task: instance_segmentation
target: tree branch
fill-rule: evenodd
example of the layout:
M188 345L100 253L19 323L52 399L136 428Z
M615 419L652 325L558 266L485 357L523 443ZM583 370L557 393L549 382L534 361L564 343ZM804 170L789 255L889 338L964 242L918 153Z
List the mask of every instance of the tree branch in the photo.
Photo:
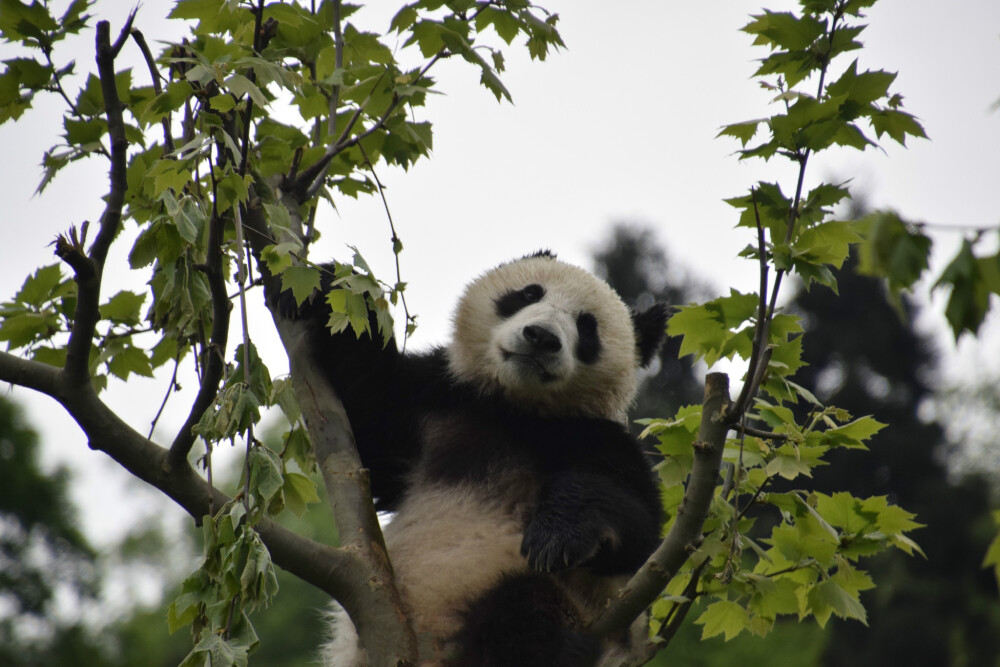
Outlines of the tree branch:
M154 91L158 95L162 93L162 89L160 81L161 77L154 58L142 32L137 29L133 29L131 33L134 40L139 47L142 53L150 72ZM161 120L164 136L164 143L165 153L172 153L175 148L171 131L171 113L168 112L165 117Z
M336 598L344 607L355 625L372 665L391 665L415 663L417 644L395 585L392 570L372 500L368 470L362 466L347 415L338 396L310 357L308 347L309 325L304 321L285 318L276 307L281 289L281 279L271 275L265 264L260 263L267 303L289 359L292 381L307 427L341 539L342 547L357 555L366 568L360 576L353 576ZM274 241L266 221L260 199L253 188L244 217L248 243L259 260L259 252ZM285 202L295 226L298 221L298 207L292 202Z
M169 452L138 433L120 419L96 394L88 385L78 387L68 382L64 372L46 364L23 359L6 352L0 352L0 380L44 393L57 400L82 429L91 448L105 453L133 475L163 492L197 520L209 513L210 499L218 508L231 500L225 494L209 486L189 465L173 466L167 464ZM351 550L333 548L301 536L267 519L262 519L256 528L277 565L337 598L345 596L345 581L367 581L356 577L367 571L367 565Z
M758 208L755 189L751 187L751 194L754 210L758 242L760 288L759 289L757 323L755 330L751 354L744 382L737 400L727 409L726 420L731 424L741 421L743 416L757 392L759 386L758 377L763 377L760 371L762 350L768 345L770 321L767 308L768 265L766 255L765 235ZM768 362L764 361L763 367L766 368Z
M78 296L73 326L68 343L65 368L68 381L78 385L89 382L89 356L95 330L99 317L99 304L104 263L109 249L120 225L126 189L126 154L128 146L122 112L122 106L117 91L114 67L114 60L129 32L135 15L134 10L129 16L120 36L113 46L110 42L110 24L106 21L97 22L96 60L104 103L111 149L109 177L110 189L97 236L86 258L82 253L82 247L68 247L57 242L55 253L72 266L78 286Z
M223 219L215 213L213 206L213 215L210 222L206 264L201 268L208 279L213 308L212 331L202 364L203 371L200 388L186 420L178 432L170 448L169 464L178 465L185 461L196 439L192 429L215 400L225 368L225 355L227 349L231 307L222 270Z
M598 636L609 636L626 630L657 597L701 542L703 526L717 485L726 436L729 429L723 418L730 401L728 376L722 373L710 373L706 378L702 416L694 453L694 460L685 493L673 525L660 546L611 602L590 624L589 631Z
M309 357L306 342L309 333L307 323L275 316L276 325L290 360L292 380L310 435L341 539L342 547L356 552L369 568L362 577L351 579L348 590L336 598L346 609L356 627L372 665L408 664L415 661L417 650L416 638L405 615L401 599L395 585L391 566L371 497L369 471L362 466L347 415L338 396Z
M62 379L62 371L56 367L43 363L21 358L7 352L0 351L0 381L4 381L14 385L31 389L50 396L54 396Z

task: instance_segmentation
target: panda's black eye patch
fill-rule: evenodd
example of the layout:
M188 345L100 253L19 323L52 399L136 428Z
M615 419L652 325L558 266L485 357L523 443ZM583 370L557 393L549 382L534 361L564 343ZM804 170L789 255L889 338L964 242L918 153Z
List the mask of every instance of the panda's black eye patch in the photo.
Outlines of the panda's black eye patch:
M595 317L590 313L581 313L577 318L576 322L578 337L576 348L576 355L579 360L586 364L592 364L596 362L600 355L602 346L598 330L598 323Z
M528 305L541 301L544 296L545 292L544 288L540 285L536 284L531 284L519 290L513 290L504 294L496 300L496 311L499 316L503 318L509 318Z

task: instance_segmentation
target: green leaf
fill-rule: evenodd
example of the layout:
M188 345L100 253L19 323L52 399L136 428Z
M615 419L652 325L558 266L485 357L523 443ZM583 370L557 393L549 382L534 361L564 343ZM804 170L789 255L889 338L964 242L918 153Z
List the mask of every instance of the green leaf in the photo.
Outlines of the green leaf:
M251 448L248 463L250 474L250 484L251 492L259 496L266 505L276 494L280 492L284 484L281 462L275 453L262 445Z
M905 146L906 137L911 136L919 138L928 138L921 124L911 114L895 109L883 109L875 112L869 117L878 138L887 133L895 142Z
M86 150L96 150L100 145L100 140L107 131L107 122L102 118L95 118L83 120L77 120L66 116L64 120L65 138L68 144L82 147Z
M394 30L399 34L410 28L414 24L418 17L417 9L413 5L408 5L399 10L390 23L390 30Z
M945 286L950 286L950 294L944 311L956 339L965 331L976 334L990 306L990 292L982 278L981 267L972 250L972 243L966 238L957 254L931 289L936 290Z
M748 627L748 619L746 610L739 603L723 600L715 602L708 606L695 623L703 626L702 635L702 640L723 634L727 642Z
M279 406L286 417L291 424L295 424L301 416L301 411L293 385L290 378L279 379L274 381L272 386L272 390L269 401L270 404Z
M753 15L753 21L742 28L743 31L757 36L754 45L767 45L773 48L779 48L795 51L805 50L813 44L825 31L825 23L809 15L800 17L788 12L774 12L765 9L765 14Z
M810 610L816 618L820 626L824 627L832 613L841 618L858 620L867 625L867 618L865 610L858 597L857 593L848 592L833 579L829 579L816 585L809 592L807 598Z
M315 483L306 476L292 472L286 472L284 481L283 494L287 508L300 518L304 513L308 504L320 502Z
M128 380L130 374L135 374L144 377L153 377L153 369L145 352L141 349L129 344L113 355L107 363L108 370L113 375L123 380Z
M293 265L287 267L281 274L283 291L290 289L298 305L302 304L312 293L320 288L320 274L318 269L314 267Z
M520 20L510 12L504 10L500 8L487 7L478 13L476 20L476 28L477 32L482 32L487 27L492 25L497 34L509 45L517 35L522 28L522 24Z
M747 606L749 611L762 616L773 619L780 615L797 613L799 609L799 604L796 592L799 587L797 583L791 579L782 577L774 578L751 574L749 576L755 592Z
M193 197L184 196L178 201L169 190L164 190L158 198L164 205L169 220L176 228L181 238L189 244L196 245L207 228L208 221L207 216ZM161 160L160 164L170 162L169 160Z
M820 458L823 452L821 448L799 447L785 444L774 451L774 457L768 463L765 470L769 477L778 476L791 480L801 475L811 477L811 469L822 464Z
M132 325L138 324L141 318L140 313L141 308L146 298L146 294L139 294L126 290L119 292L106 303L100 306L100 314L103 319L107 319L117 323Z
M232 110L236 107L237 101L232 95L226 94L219 94L209 98L209 105L211 109L224 114Z
M873 509L866 510L861 501L845 491L829 495L818 493L814 494L816 501L816 510L827 522L849 534L860 534L873 528L878 517L878 512Z
M890 291L894 294L913 286L927 268L932 244L931 239L922 233L919 228L908 225L893 211L873 213L863 219L863 239L860 246L858 271L864 275L883 277L887 279Z
M736 353L745 358L749 356L751 345L749 329L733 331L755 315L758 301L756 294L744 294L732 289L729 297L721 297L698 306L683 306L669 320L667 332L671 336L683 336L680 351L681 356L692 354L703 359L710 366L721 358L731 358Z
M168 631L172 634L181 628L193 622L200 614L202 607L215 601L208 578L204 572L199 571L191 575L182 583L180 595L169 605L167 614L168 626ZM213 518L205 516L204 525L210 526Z
M38 268L31 276L27 277L14 298L15 302L36 307L40 307L52 298L55 290L62 282L62 272L59 263Z
M306 429L301 426L297 426L289 431L285 436L284 445L284 449L282 456L286 461L290 459L295 461L301 470L311 472L316 468L316 462L312 446Z
M223 212L229 209L236 203L246 203L248 199L249 195L248 187L252 178L249 174L244 178L242 178L229 166L226 175L219 180L217 184L217 203L219 212Z
M44 312L25 312L5 316L0 327L0 341L7 341L9 349L15 349L29 344L39 339L47 339L59 330L58 316L52 311Z
M655 468L665 486L682 483L689 473L693 463L694 443L701 419L701 405L693 405L680 408L673 420L657 419L639 420L647 426L639 438L654 436L659 440L658 451L665 457Z
M922 527L922 524L913 521L915 515L896 505L890 504L886 496L877 496L863 500L860 505L864 511L877 513L876 525L879 530L887 535L895 535Z
M365 333L371 335L368 316L368 310L364 296L347 289L334 289L327 293L326 299L332 310L329 325L332 334L345 330L347 326L351 326L356 336L360 338Z
M716 136L718 137L725 136L732 136L740 140L742 148L745 148L748 142L756 135L759 125L763 122L767 122L765 118L756 120L749 121L728 125L723 127Z
M237 73L235 73L225 80L224 84L228 90L238 97L246 95L259 107L263 109L268 106L268 101L260 88L246 77Z
M860 74L857 73L857 60L855 60L845 71L838 80L827 85L827 94L832 97L842 96L859 107L868 108L874 102L888 95L888 88L896 78L896 74L881 70L875 71L866 71Z

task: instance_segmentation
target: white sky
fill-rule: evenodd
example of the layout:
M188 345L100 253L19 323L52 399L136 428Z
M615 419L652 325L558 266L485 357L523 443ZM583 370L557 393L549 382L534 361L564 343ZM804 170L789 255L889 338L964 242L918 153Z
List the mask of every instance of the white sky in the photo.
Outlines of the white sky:
M431 70L446 95L433 97L418 117L434 122L434 154L409 170L381 170L393 216L406 249L402 259L411 312L420 314L415 349L442 342L447 337L449 312L463 285L474 275L499 262L543 247L555 250L563 259L589 267L591 250L604 239L611 221L630 220L653 225L675 259L722 290L732 286L745 291L756 289L755 266L735 256L751 239L733 229L737 217L721 199L744 194L756 180L780 180L786 193L793 189L790 169L777 161L738 163L732 155L736 141L714 138L722 125L769 115L768 95L749 79L764 51L738 30L762 6L755 2L550 1L543 4L560 15L559 28L568 47L540 64L510 49L503 78L516 104L498 104L465 62L444 62ZM900 72L891 91L903 93L905 108L919 117L932 141L911 141L909 149L821 154L810 162L810 182L855 174L854 187L875 206L893 207L912 219L950 226L1000 224L1000 114L990 107L1000 96L1000 3L993 0L882 0L869 14L860 67ZM39 182L41 153L58 140L62 107L53 95L20 121L0 126L0 142L9 158L2 163L4 245L0 246L0 300L10 298L33 268L55 261L47 244L71 225L99 218L107 185L106 163L99 159L64 171L41 198L31 196ZM78 429L54 402L20 389L13 392L44 436L46 463L65 462L79 473L75 497L89 508L85 515L87 531L102 543L119 534L127 517L160 514L162 503L126 482L128 475L88 448ZM380 200L344 201L319 219L325 237L313 257L347 256L346 244L356 244L384 280L394 280L388 227ZM162 399L166 381L133 380L113 387L105 398L139 430L145 432ZM178 25L165 26L159 14L169 3L145 3L136 22L150 40L179 37ZM259 319L252 334L278 374L287 368L267 320ZM174 397L156 438L169 443L187 408L182 397ZM122 288L141 290L146 276L117 270L106 278L104 299ZM91 10L118 30L133 2L107 0ZM355 19L366 30L386 29L391 11L364 10ZM76 51L77 71L93 71L92 31L88 31ZM966 354L981 361L994 359L998 335L993 326L990 348L972 346ZM134 80L144 82L147 74L131 44L124 53L135 65ZM936 235L944 255L961 237L948 233ZM783 0L764 5L776 11L793 5ZM14 55L11 45L0 45L0 59ZM112 252L121 261L128 249L121 246Z

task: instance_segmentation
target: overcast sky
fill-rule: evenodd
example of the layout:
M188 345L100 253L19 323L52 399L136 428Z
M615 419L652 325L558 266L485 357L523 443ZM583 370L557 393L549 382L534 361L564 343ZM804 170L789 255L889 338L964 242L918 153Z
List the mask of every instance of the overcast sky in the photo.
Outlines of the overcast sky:
M762 6L753 1L673 2L554 0L543 4L560 15L559 28L568 47L540 64L510 49L503 78L515 104L498 104L465 62L442 62L432 71L445 95L433 97L417 117L434 122L434 155L407 171L383 169L380 173L405 251L401 263L411 311L419 314L420 329L412 343L417 349L445 341L451 308L465 282L498 262L544 247L554 249L563 259L589 267L591 251L605 238L610 222L627 220L652 226L675 259L718 289L756 289L756 266L735 256L752 239L733 229L737 216L721 199L744 194L756 180L782 181L786 193L794 189L790 169L776 161L740 163L733 157L736 141L714 138L721 125L770 115L769 95L749 79L764 52L738 29ZM888 143L883 151L825 153L810 161L810 182L854 176L852 188L876 207L892 207L914 220L952 226L997 225L1000 187L1000 114L991 107L1000 96L1000 3L995 0L882 0L869 14L860 67L900 72L891 92L902 93L906 110L920 117L931 141L911 141L908 150ZM43 197L31 197L39 181L41 152L59 140L62 106L54 95L18 122L0 126L0 143L8 156L2 166L4 244L0 245L0 301L14 293L30 270L53 261L48 242L71 225L99 218L107 185L106 163L100 159L64 171ZM66 462L81 473L76 498L105 510L87 513L87 529L101 541L117 535L121 516L108 506L120 497L127 475L87 448L82 434L54 402L17 389L14 393L44 436L47 463ZM339 211L320 214L324 240L313 257L348 256L346 244L356 244L383 279L393 281L390 233L380 201L339 201ZM139 431L147 432L166 383L135 379L112 389L107 397ZM183 31L159 15L169 3L145 3L135 24L151 39L176 39ZM266 321L253 331L258 346L268 348L274 374L287 368ZM92 9L118 31L132 3L108 0ZM118 271L105 282L105 298L122 288L142 290L145 276ZM178 397L165 414L158 440L169 442L187 407ZM392 12L365 8L354 17L362 29L384 31ZM78 71L93 71L92 31L87 32L75 56ZM130 46L123 55L136 64L135 81L144 81L145 70ZM937 233L942 249L954 248L961 233ZM777 11L792 5L784 1L764 5ZM112 257L123 258L128 248L117 247ZM2 58L14 50L3 44Z

